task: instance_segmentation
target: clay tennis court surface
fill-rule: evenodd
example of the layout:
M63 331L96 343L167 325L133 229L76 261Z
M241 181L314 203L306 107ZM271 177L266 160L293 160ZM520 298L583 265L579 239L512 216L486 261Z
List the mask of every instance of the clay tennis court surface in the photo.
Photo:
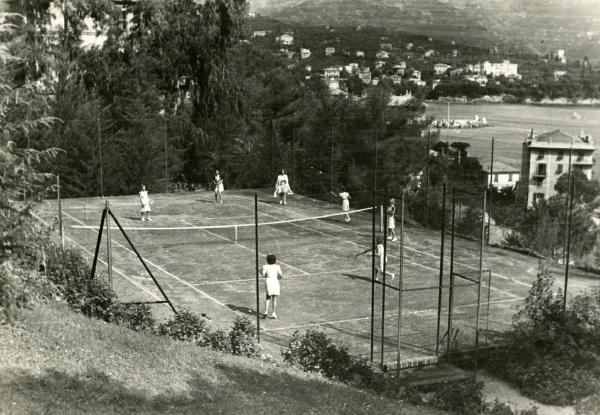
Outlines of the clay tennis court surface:
M370 209L354 213L350 223L345 223L343 215L323 216L340 213L340 205L297 195L290 197L287 206L281 206L269 191L258 191L258 219L260 224L258 238L259 266L263 265L267 252L276 254L284 274L276 319L260 320L262 342L284 345L295 330L318 329L325 331L335 342L346 346L352 354L369 356L373 324L373 352L379 357L383 348L385 360L395 360L398 341L398 277L386 281L387 287L376 283L374 296L375 318L371 319L371 256L363 255L356 259L355 255L371 247L372 218ZM226 191L223 205L214 205L212 192L151 194L153 222L140 222L138 195L107 198L110 208L175 307L209 315L216 327L230 327L235 315L244 315L254 320L256 311L255 233L254 224L254 190ZM419 359L435 355L439 316L441 337L448 330L448 289L443 287L441 306L438 313L440 266L440 232L407 225L405 229L404 268L400 349L402 359ZM538 268L538 259L501 249L485 247L482 280L479 313L480 342L493 341L494 334L510 327L512 316L522 304ZM479 243L456 238L454 249L454 271L469 279L455 278L452 325L460 330L456 344L467 346L473 342L476 322L478 286L467 281L479 276ZM161 294L115 224L111 222L113 286L120 300L126 302L163 300ZM96 245L104 198L62 199L62 214L66 246L78 248L91 259ZM573 269L569 281L570 294L600 286L600 279ZM388 242L388 269L398 275L400 264L400 242ZM51 199L40 205L36 215L50 224L57 214L57 203ZM105 229L99 255L98 274L107 278L107 246ZM451 246L446 237L442 286L448 286ZM151 306L160 319L172 314L166 304ZM551 270L562 286L564 270L556 268ZM264 308L264 287L260 280L260 309ZM381 312L385 297L385 316Z

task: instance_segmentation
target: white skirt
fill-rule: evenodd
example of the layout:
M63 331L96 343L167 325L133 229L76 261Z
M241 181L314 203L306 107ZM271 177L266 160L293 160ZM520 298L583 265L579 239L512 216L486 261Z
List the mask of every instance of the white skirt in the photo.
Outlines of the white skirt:
M395 220L394 216L389 216L388 219L388 228L395 228Z
M221 193L224 192L224 188L223 184L220 184L216 186L215 187L214 191L217 192Z
M276 197L283 193L290 194L290 195L293 194L290 187L286 182L285 184L281 184L275 188L274 197Z
M265 281L265 287L267 295L272 296L270 295L275 295L279 296L280 294L280 285L278 279L274 278L267 278Z
M349 204L349 200L346 199L342 201L342 208L344 212L346 212L350 210Z
M149 204L146 204L142 205L142 206L140 210L141 213L150 212L151 210L150 206Z

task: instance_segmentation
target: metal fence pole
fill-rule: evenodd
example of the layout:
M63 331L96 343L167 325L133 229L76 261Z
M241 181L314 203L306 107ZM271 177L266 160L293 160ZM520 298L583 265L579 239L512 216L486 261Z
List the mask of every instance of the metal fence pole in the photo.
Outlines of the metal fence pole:
M165 193L169 193L168 184L168 142L167 131L166 112L163 119L164 139L165 163Z
M373 189L372 204L373 207L372 212L372 245L371 282L371 313L370 336L370 360L372 366L374 357L374 319L375 297L375 250L376 246L375 235L375 217L376 213L375 196L375 192Z
M451 242L450 275L449 290L448 313L447 343L447 353L450 353L451 343L452 316L453 300L453 296L454 276L453 272L454 262L454 255L455 233L455 221L456 199L456 189L457 188L453 187L452 194L452 208L451 231Z
M493 188L492 182L493 180L493 175L494 153L494 146L495 140L492 136L491 156L490 169L490 179L488 184L489 192L490 197L488 201L488 219L487 223L488 227L487 236L487 243L489 246L490 240L491 224L492 210Z
M97 135L99 150L99 163L100 183L101 197L104 197L103 178L103 170L102 151L101 132L101 128L100 119L98 116L97 121Z
M569 270L570 257L571 241L572 228L573 212L573 208L575 193L575 174L571 179L571 185L569 210L569 214L567 232L567 242L566 257L565 270L564 289L563 312L566 311L567 297L568 284Z
M109 212L110 213L109 201L107 200L105 204L105 208L107 213L106 218L107 245L107 256L108 278L109 286L111 290L113 290L112 267L112 245L111 228L110 217Z
M440 333L441 317L442 300L443 292L443 278L445 246L445 242L446 220L445 216L446 212L446 184L443 185L442 200L442 213L441 240L440 255L439 274L438 297L437 320L436 343L436 357L439 353Z
M403 189L401 197L401 215L400 238L400 251L399 255L400 259L399 278L398 301L398 324L397 330L398 334L397 341L397 356L396 369L397 375L399 375L401 358L401 334L402 322L403 292L404 248L405 239L404 234L405 200L406 189Z
M429 193L429 166L431 146L430 140L431 136L430 132L428 129L427 138L427 151L426 168L426 172L425 195L425 229L428 229L429 199L428 197Z
M388 234L384 233L383 244L383 254L380 258L380 271L382 271L383 282L382 289L381 317L382 318L381 325L381 348L380 352L381 360L381 366L383 369L384 361L385 330L385 312L386 278L387 241L387 235ZM384 212L384 223L387 228L388 215L387 217L387 207ZM384 194L387 201L388 195L387 190L387 186L386 186ZM381 267L381 261L383 261L383 265Z
M474 378L476 378L477 372L478 359L479 337L480 304L481 300L481 284L483 273L483 256L485 236L485 229L486 225L485 220L487 189L484 188L482 192L483 195L481 221L482 219L479 253L479 276L477 286L477 303L476 308L475 341L475 350L474 373Z
M60 189L60 174L57 174L57 197L58 215L59 237L60 235L61 246L64 250L64 234L63 230L62 211L62 207Z
M257 340L260 344L260 309L259 286L260 273L259 270L259 250L258 227L258 197L256 192L254 198L254 211L255 233L255 251L256 285L256 310L257 332ZM265 313L269 312L265 309Z

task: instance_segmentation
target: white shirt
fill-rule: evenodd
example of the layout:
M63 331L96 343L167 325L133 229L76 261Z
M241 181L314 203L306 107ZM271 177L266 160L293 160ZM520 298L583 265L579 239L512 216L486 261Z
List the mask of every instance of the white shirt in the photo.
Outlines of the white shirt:
M278 279L280 275L281 277L283 276L282 271L279 265L277 264L263 264L261 273L265 278L270 279Z

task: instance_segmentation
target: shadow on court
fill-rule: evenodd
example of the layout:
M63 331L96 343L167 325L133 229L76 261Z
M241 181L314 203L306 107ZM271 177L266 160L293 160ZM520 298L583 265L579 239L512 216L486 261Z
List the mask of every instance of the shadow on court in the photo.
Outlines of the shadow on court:
M256 316L256 310L250 309L246 307L243 307L232 304L226 304L227 307L233 311L242 313L248 315L252 316Z
M345 273L347 274L342 274L342 275L354 280L362 280L370 283L371 282L371 278L370 277L358 276L360 275Z

